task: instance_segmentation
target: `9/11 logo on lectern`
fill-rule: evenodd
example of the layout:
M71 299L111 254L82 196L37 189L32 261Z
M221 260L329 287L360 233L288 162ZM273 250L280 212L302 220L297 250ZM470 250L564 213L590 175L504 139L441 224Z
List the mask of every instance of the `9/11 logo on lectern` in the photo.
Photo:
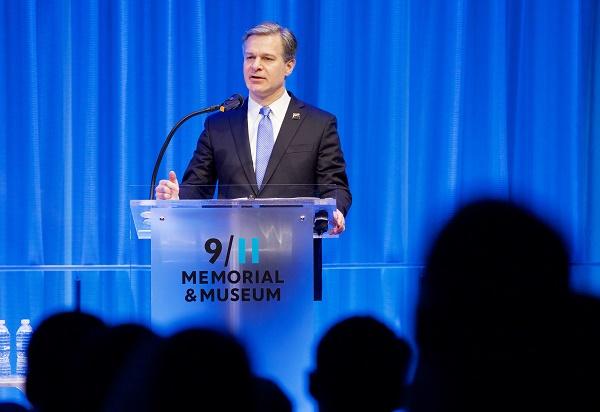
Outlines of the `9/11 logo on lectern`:
M205 243L204 247L206 252L211 255L212 255L209 261L212 265L217 261L221 254L223 249L223 244L218 238L210 238ZM260 247L258 238L250 238L251 247L251 251L250 255L252 264L260 264ZM238 264L247 264L246 259L247 255L246 248L246 238L238 238ZM231 254L232 245L234 244L234 235L230 235L227 246L227 250L224 262L225 267L229 266L229 261Z

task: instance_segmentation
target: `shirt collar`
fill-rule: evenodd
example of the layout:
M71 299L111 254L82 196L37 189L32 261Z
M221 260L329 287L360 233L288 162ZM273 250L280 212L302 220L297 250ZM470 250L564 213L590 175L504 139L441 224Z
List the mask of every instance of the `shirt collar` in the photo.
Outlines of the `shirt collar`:
M283 119L289 105L291 98L289 94L285 88L282 96L268 106L271 110L270 116L274 116L277 118ZM262 106L255 101L249 96L248 101L248 113L253 117L257 117Z

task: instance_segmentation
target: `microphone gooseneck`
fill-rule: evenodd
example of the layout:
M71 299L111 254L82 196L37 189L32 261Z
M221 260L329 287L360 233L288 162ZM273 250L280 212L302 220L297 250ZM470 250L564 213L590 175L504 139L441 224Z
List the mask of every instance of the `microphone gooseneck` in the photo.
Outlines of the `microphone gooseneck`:
M219 110L223 112L235 109L243 104L243 98L238 94L234 94L223 102L221 105L213 105L200 110L195 111L188 114L179 120L171 130L167 136L161 148L154 166L151 182L149 199L154 200L156 180L159 167L165 152L173 136L180 126L188 120L201 114L212 112Z

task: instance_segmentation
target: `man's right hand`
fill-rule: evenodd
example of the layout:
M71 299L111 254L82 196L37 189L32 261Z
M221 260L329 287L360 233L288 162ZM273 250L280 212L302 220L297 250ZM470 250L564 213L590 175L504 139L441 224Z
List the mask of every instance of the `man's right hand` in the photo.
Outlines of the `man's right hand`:
M178 181L176 175L174 171L169 171L169 180L160 180L159 184L155 187L155 198L162 200L179 200L179 186Z

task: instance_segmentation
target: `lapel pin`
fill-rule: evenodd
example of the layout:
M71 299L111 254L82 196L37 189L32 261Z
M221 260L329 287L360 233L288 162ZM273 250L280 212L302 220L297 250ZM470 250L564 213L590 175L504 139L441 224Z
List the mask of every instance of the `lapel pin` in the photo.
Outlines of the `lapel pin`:
M293 113L292 115L292 119L295 120L299 120L300 118L300 113Z

